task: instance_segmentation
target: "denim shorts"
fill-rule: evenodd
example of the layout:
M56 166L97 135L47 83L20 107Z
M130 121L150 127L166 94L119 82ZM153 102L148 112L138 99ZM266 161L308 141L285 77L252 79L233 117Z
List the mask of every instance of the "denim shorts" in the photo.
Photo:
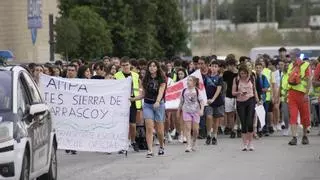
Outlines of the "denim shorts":
M153 104L144 103L143 108L143 116L145 120L148 119L155 120L153 121L163 122L165 119L165 104L166 103L162 102L160 103L160 107L155 109L153 106Z
M222 105L217 107L206 106L205 109L204 115L205 114L207 116L213 116L213 118L219 118L224 117L225 109L224 111L224 106Z

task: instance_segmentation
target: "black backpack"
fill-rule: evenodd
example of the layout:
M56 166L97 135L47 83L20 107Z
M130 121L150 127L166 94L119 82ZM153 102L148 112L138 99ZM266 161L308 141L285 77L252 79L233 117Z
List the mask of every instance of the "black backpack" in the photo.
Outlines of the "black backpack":
M140 126L142 125L136 127L137 131L136 138L136 143L137 143L140 150L148 150L148 148L146 138L146 130L144 125Z

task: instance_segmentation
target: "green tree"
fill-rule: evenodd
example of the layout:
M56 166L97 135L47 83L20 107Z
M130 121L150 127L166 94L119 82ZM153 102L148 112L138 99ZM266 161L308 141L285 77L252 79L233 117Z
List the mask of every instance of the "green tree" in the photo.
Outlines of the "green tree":
M77 55L86 58L93 58L100 57L108 53L111 53L112 49L112 41L111 41L109 29L105 20L97 13L88 6L81 6L73 8L70 12L70 17L74 20L78 27L80 31L80 35L81 39L79 46Z
M56 34L55 38L56 40L56 52L62 54L66 59L68 62L68 56L73 57L73 55L75 55L81 40L80 36L80 32L79 29L74 21L68 18L60 17L62 18L58 18L54 27Z
M112 55L117 56L145 57L150 58L150 57L171 56L183 51L187 51L186 47L188 34L186 25L184 22L176 0L169 0L164 3L163 1L159 0L60 0L60 13L64 16L72 16L72 12L70 9L74 8L77 6L89 6L102 17L108 23L108 27L112 43Z
M171 57L176 55L181 52L188 52L187 44L187 40L188 36L187 27L178 8L178 2L175 0L166 0L166 3L163 3L163 1L155 0L157 8L154 23L156 27L156 33L157 31L156 37L158 41L160 46L163 50L166 57Z

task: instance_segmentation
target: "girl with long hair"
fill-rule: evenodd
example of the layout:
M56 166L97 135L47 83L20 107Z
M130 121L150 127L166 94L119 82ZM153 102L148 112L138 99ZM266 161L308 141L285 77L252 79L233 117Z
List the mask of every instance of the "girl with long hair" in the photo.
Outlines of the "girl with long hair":
M182 118L184 122L184 134L186 135L187 143L187 147L185 151L186 152L188 152L195 151L196 141L196 140L198 136L199 128L200 116L203 116L204 106L204 102L202 98L199 94L200 90L199 89L199 79L194 76L190 76L187 81L187 88L182 91L179 108L177 114L180 115L182 109ZM191 131L193 132L191 138Z
M134 98L133 100L138 100L144 98L143 111L143 116L145 120L146 132L146 138L148 146L147 158L150 158L154 156L153 151L153 131L156 126L157 137L160 145L158 153L159 156L164 155L164 131L165 109L165 96L166 82L166 78L158 62L154 60L148 62L146 74L142 82L143 92L140 96Z
M256 89L255 81L254 77L250 75L248 68L245 64L244 64L240 66L239 70L238 77L234 78L232 89L232 94L237 97L236 98L237 104L237 109L239 116L241 124L241 129L243 142L243 146L242 150L245 151L249 150L251 151L255 150L252 143L253 139L254 125L254 118L255 106L259 101L258 95Z

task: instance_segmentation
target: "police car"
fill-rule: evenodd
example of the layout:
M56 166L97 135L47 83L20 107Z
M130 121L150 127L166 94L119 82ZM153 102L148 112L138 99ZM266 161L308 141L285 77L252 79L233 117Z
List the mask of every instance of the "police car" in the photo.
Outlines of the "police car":
M56 136L52 124L51 116L48 108L45 104L34 81L28 72L20 66L0 66L0 179L24 180L35 179L41 180L44 179L53 180L57 179L57 158L56 154L57 146Z

